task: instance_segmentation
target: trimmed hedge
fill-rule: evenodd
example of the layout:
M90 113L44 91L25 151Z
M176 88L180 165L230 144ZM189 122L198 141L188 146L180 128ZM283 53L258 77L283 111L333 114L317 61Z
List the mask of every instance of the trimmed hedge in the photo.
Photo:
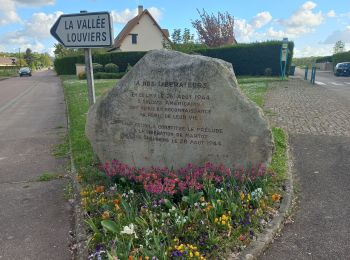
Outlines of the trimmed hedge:
M126 72L111 73L103 72L99 72L98 74L97 72L94 76L95 79L119 79L123 77L126 73Z
M244 44L240 44L218 48L210 48L197 49L195 53L211 57L222 59L232 64L236 75L265 75L268 71L272 76L276 76L280 75L280 56L282 41L268 41L268 42ZM119 67L119 71L125 72L129 64L133 66L144 56L146 52L117 52L113 53L93 54L93 62L105 65L109 63L114 63ZM59 75L64 74L75 74L75 63L83 63L84 57L82 56L76 56L72 57L66 57L55 60L55 67L56 71ZM288 61L286 70L288 73L293 55L294 43L290 41L288 45L289 50Z
M350 51L346 52L345 52L334 54L333 57L333 63L334 67L337 63L346 62L350 62Z
M105 65L109 63L114 63L119 67L119 71L122 72L126 71L128 64L132 66L136 64L145 54L147 52L114 52L116 53L111 53L93 54L92 59L93 63L98 63L102 65ZM54 63L55 69L58 75L67 75L76 74L76 70L75 65L77 63L85 63L83 54L76 56L72 56L60 58L55 59Z
M234 71L236 75L265 75L266 71L271 71L271 76L276 76L280 75L280 56L282 41L268 41L268 42L244 44L239 44L227 47L197 50L196 52L203 55L221 59L231 63L233 66ZM288 45L289 51L286 71L288 72L293 55L294 43L289 41Z
M324 57L319 57L316 59L316 63L333 62L332 61L332 56L322 56Z
M96 72L98 73L94 73L94 79L121 79L126 73L127 72L112 73L100 72ZM81 72L80 74L79 72L78 79L81 80L86 79L86 74L85 72Z

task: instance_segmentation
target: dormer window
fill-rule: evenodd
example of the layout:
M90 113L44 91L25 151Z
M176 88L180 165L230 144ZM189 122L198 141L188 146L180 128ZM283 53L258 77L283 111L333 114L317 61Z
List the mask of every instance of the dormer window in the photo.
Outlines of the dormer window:
M137 38L138 34L131 34L132 45L133 44L137 44Z

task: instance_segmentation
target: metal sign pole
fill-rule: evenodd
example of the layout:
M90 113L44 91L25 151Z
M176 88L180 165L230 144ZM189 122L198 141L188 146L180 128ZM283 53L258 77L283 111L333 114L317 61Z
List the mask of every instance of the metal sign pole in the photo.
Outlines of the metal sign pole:
M86 72L87 84L88 92L89 106L92 106L95 102L96 101L95 96L94 79L93 74L92 57L91 52L91 48L84 48L85 58L85 64Z

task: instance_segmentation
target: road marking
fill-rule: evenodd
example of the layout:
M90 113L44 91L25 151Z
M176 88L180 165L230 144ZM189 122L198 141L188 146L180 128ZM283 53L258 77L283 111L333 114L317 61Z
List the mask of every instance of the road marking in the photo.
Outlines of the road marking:
M0 113L4 111L8 108L15 104L17 102L24 96L30 92L33 88L37 87L38 83L39 82L35 82L34 85L29 88L25 91L23 92L19 95L14 98L6 104L4 106L0 107Z
M0 157L0 160L3 160L7 158L8 157Z
M327 85L325 83L317 81L314 82L318 85Z
M343 86L343 84L334 82L329 82L332 84L338 86Z
M343 82L346 84L350 85L350 82Z

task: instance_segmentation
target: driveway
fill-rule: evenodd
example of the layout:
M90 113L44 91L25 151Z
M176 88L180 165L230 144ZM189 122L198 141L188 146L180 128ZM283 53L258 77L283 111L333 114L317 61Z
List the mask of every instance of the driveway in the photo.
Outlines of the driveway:
M68 249L70 228L72 215L70 206L64 198L64 189L67 184L66 179L58 179L46 182L38 182L38 177L44 174L64 174L67 163L65 159L58 159L51 155L53 149L62 139L66 132L65 107L63 93L59 80L51 70L34 73L32 77L18 77L0 81L0 220L0 259L70 259L71 255Z

